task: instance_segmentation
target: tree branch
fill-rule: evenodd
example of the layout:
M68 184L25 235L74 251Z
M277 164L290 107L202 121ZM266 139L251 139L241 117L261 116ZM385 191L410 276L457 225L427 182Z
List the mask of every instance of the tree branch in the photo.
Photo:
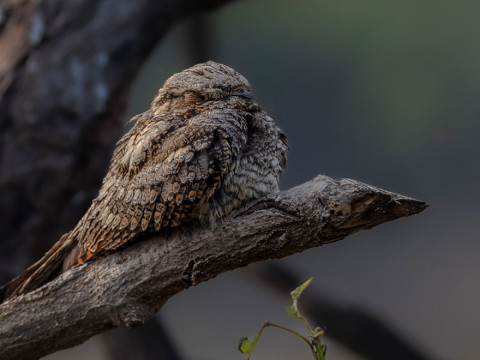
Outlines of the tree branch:
M363 229L369 229L384 222L419 213L427 207L425 203L348 179L334 180L325 176L318 176L311 181L281 193L275 197L254 201L212 228L196 228L190 233L178 231L166 237L156 237L144 240L104 258L73 269L34 292L10 300L0 306L0 359L33 359L81 343L96 334L117 327L129 327L140 326L153 316L170 297L187 288L208 280L222 273L257 261L288 256L313 247L340 240L353 233Z

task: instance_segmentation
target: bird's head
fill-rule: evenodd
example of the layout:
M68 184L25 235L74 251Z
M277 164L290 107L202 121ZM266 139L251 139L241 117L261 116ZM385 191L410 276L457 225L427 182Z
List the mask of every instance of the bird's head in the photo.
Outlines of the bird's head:
M252 99L250 85L246 78L228 66L211 61L199 64L173 75L166 81L153 101L152 106L156 113L161 113L176 112L176 110L187 109L193 106L200 106L207 102L230 98L235 96L247 99Z

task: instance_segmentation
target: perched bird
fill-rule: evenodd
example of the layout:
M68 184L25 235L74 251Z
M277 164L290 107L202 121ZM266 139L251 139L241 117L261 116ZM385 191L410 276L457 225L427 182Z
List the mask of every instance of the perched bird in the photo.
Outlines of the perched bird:
M110 166L97 197L73 230L64 235L42 258L23 273L2 287L4 297L8 298L31 291L74 266L114 251L126 243L143 236L194 221L203 224L211 223L227 215L247 201L278 192L278 180L286 164L286 136L252 96L250 85L245 78L230 67L210 61L192 67L174 75L167 80L154 99L149 110L130 119L136 124L120 139L113 154Z

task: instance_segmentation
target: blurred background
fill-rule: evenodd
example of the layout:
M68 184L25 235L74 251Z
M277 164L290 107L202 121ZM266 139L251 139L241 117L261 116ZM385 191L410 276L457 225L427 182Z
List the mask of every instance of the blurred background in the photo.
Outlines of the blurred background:
M307 292L328 297L346 309L361 309L380 318L407 341L434 359L476 360L480 351L480 290L478 285L480 245L477 227L480 189L480 153L477 139L480 134L480 41L479 2L472 0L424 2L410 0L401 2L312 0L282 1L252 0L232 3L214 12L192 18L175 26L141 70L132 89L126 119L146 109L159 88L168 77L206 57L233 67L251 82L256 96L288 136L290 149L287 168L280 187L286 189L309 180L318 174L351 178L425 201L431 205L426 211L411 218L401 219L355 235L342 241L274 262L285 266L304 280L312 276L314 280ZM283 310L290 300L252 278L255 266L228 273L174 296L158 314L184 358L195 360L245 359L236 348L241 336L254 336L264 319L301 329ZM309 351L298 339L274 329L267 329L254 355L256 359L309 359ZM94 338L81 346L51 355L44 359L106 359L101 342ZM326 328L327 360L362 359L327 336L330 324L321 323ZM367 327L362 335L369 336Z

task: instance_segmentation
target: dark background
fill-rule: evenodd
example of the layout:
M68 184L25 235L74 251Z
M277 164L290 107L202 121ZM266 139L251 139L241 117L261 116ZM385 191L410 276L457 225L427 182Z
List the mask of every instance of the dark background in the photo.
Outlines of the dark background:
M321 248L311 250L280 261L306 279L312 275L315 279L308 291L330 296L346 307L360 307L382 318L413 344L438 359L477 359L480 352L480 291L478 287L480 244L477 233L480 176L478 147L480 104L480 80L479 3L475 1L395 2L366 1L262 1L235 2L214 13L176 26L164 40L140 73L131 92L128 118L146 109L158 89L169 76L195 63L191 29L206 36L208 58L232 66L250 81L257 97L289 137L288 168L280 184L283 189L302 183L320 173L335 177L348 177L426 201L431 205L424 213L411 218L396 221ZM236 348L239 337L253 335L265 319L296 327L284 313L283 306L288 305L288 298L279 297L246 274L247 269L232 272L180 294L169 301L159 314L172 331L174 341L188 359L244 359ZM268 328L256 353L258 359L306 359L310 356L306 347L296 339ZM101 343L93 339L80 347L52 355L45 359L103 359ZM326 337L328 359L360 359Z

